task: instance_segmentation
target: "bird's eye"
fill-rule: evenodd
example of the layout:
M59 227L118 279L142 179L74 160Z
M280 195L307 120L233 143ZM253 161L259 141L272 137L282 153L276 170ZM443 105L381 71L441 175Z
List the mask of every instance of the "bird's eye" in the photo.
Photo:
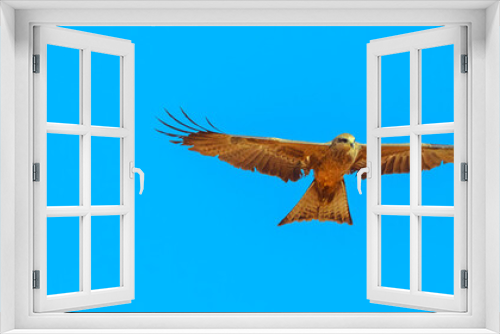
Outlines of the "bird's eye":
M347 143L349 141L345 138L341 138L340 137L339 142L343 143Z

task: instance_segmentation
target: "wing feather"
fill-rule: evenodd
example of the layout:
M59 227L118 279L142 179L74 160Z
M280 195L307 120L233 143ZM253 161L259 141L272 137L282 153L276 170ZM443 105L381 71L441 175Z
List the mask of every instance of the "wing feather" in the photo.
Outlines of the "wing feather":
M410 151L409 144L382 144L381 165L382 174L391 174L408 173L410 170ZM431 169L447 163L453 163L454 159L454 150L453 145L427 144L422 144L422 170L429 170ZM350 174L357 172L361 168L366 167L366 145L362 144L358 144L360 147L355 161L350 169Z
M194 125L188 126L165 110L167 114L177 124L182 125L187 129L180 129L172 126L162 120L159 121L168 127L182 133L178 134L168 134L162 131L157 131L168 136L179 138L175 142L189 147L188 149L206 156L217 157L221 160L241 169L260 172L267 175L278 176L284 181L296 181L310 172L315 167L310 161L317 161L328 151L329 143L315 143L287 140L275 138L232 135L208 130L197 123L182 111L187 120ZM193 130L193 126L200 128L197 132L186 131ZM208 121L213 130L218 129ZM310 159L311 155L318 158Z

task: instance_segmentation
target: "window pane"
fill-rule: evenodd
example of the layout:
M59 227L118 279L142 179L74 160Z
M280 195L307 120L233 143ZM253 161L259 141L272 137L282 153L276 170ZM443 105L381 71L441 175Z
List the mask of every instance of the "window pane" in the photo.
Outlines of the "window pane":
M454 53L454 45L449 45L421 50L421 102L422 124L446 122L454 122L454 61L453 57Z
M47 134L47 206L76 206L80 205L80 150L80 137L76 135L52 134Z
M47 45L47 122L79 124L80 120L80 50L51 45Z
M51 217L47 219L47 292L49 295L81 291L79 278L80 272L80 217Z
M381 56L381 122L383 127L408 125L410 124L410 52Z
M381 286L404 289L410 289L410 222L408 216L381 216Z
M120 157L120 138L96 137L91 137L91 164L92 168L91 201L91 205L118 205L121 203L120 190L120 174L121 170Z
M381 188L381 205L410 205L410 177L408 172L404 172L406 167L408 167L410 159L409 154L409 142L410 140L408 136L404 136L398 137L381 138L382 147L381 172L382 173L380 186ZM384 144L408 144L408 155L388 155L384 158Z
M91 289L100 289L120 286L120 223L121 216L93 216L91 219L91 282Z
M422 291L449 294L454 294L453 284L454 260L454 217L421 217L421 244L422 256L421 260L422 276Z
M454 206L454 164L450 163L442 164L441 159L451 159L453 162L453 152L449 146L443 146L433 151L426 151L423 146L422 163L422 205L445 206ZM439 134L435 135L424 135L420 137L423 144L453 145L454 141L454 134ZM429 170L427 169L436 165L438 166Z
M92 52L91 59L91 106L92 110L91 117L91 125L106 126L120 127L120 57L118 56Z

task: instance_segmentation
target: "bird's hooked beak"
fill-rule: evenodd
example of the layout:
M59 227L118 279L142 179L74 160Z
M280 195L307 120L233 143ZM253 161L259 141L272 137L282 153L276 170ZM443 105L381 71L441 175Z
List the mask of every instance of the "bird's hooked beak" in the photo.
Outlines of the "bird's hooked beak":
M355 139L356 138L352 137L350 139L350 146L351 148L355 148Z

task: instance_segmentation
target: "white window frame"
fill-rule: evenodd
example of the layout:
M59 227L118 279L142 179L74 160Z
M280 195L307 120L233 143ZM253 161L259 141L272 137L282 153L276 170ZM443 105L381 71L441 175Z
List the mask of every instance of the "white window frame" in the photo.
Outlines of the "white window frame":
M39 270L39 288L34 290L34 312L65 311L87 309L97 306L129 303L134 297L134 228L135 198L133 172L135 151L134 110L134 45L130 41L57 27L35 26L34 31L34 54L39 55L39 73L33 76L34 94L34 162L39 163L39 181L33 184L34 206L34 270ZM78 50L80 62L80 124L70 124L47 122L47 44ZM79 292L47 295L47 221L48 217L79 217L80 251ZM76 206L47 206L47 134L79 135L80 204ZM96 290L91 288L91 219L96 216L120 216L119 234L120 256L120 286L116 287ZM119 57L119 81L120 88L119 127L94 126L91 121L91 59L93 51ZM92 149L91 138L99 137L119 139L120 157L120 205L91 205L91 165Z
M55 2L42 1L2 1L1 6L1 34L0 175L1 318L0 323L2 332L22 333L53 332L69 333L80 328L94 333L115 329L129 329L126 333L147 333L157 329L156 333L174 333L188 328L190 333L224 332L229 333L270 332L307 333L374 333L378 332L409 333L451 333L491 333L500 331L499 308L499 255L500 179L498 171L500 153L498 149L486 150L486 142L497 148L500 139L499 94L499 14L497 1L436 1L430 2L400 1L396 2L378 1L363 2L351 1L287 1L197 2L101 1ZM468 128L470 160L469 209L468 251L469 284L468 313L399 314L391 313L330 313L176 314L33 314L33 293L31 288L33 213L31 172L33 114L31 62L33 26L38 24L77 25L372 25L436 25L464 24L468 26L469 44L468 108L469 112Z

